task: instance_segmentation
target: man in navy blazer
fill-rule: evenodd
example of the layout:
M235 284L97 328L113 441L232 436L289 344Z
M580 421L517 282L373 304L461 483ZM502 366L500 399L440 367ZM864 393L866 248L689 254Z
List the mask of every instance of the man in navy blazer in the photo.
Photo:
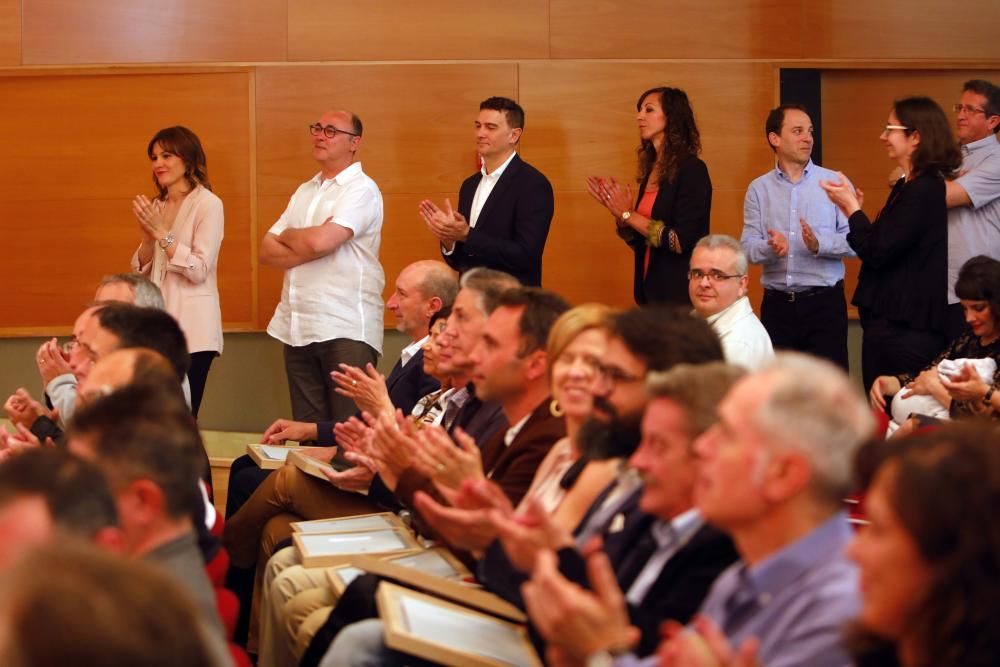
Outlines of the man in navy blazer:
M457 212L446 199L444 210L428 200L421 201L419 209L431 232L439 240L442 254L446 262L461 273L480 266L507 272L527 286L541 286L542 256L554 209L552 186L544 175L519 157L516 150L524 125L524 111L515 101L502 97L491 97L481 103L479 114L475 123L477 148L482 164L481 170L464 181L460 189Z

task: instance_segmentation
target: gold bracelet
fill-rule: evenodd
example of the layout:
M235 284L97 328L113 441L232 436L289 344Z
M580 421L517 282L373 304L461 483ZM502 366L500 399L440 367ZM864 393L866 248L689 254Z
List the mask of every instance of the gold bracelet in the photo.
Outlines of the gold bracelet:
M665 223L651 219L648 226L646 236L649 246L657 248L661 246L662 240L662 233L665 227Z

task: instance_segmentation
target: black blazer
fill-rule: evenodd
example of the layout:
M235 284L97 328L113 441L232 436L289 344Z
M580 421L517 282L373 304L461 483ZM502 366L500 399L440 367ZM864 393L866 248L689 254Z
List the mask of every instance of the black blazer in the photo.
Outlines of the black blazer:
M661 247L651 247L648 271L644 270L645 255L648 245L646 238L631 228L620 229L619 234L634 251L634 298L638 305L665 303L690 307L687 273L693 248L699 239L709 234L712 186L705 162L695 156L689 156L680 163L676 178L658 191L652 210L652 219L666 224ZM673 230L678 235L682 250L681 254L674 253L667 247L667 230ZM637 205L644 195L646 183L642 183L638 194Z
M506 272L514 276L524 285L541 286L542 257L554 210L553 190L546 177L515 154L494 187L466 241L456 243L453 253L442 256L452 268L462 273L472 268L481 266ZM478 172L463 182L460 189L458 211L469 220L473 198L483 174Z
M909 182L899 179L890 193L887 202L872 224L862 210L855 213L849 218L850 231L846 240L862 261L857 288L851 302L863 310L862 315L884 318L918 330L945 332L947 316L947 249L948 245L946 191L944 180L940 176L922 173Z

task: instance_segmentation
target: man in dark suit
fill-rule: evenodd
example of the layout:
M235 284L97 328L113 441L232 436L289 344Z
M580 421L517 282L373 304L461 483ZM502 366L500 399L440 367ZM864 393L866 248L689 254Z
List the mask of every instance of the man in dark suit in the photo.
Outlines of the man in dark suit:
M552 186L543 174L520 158L515 150L524 128L524 111L515 101L501 97L491 97L481 103L479 114L475 123L477 148L482 164L481 170L464 181L460 189L457 212L453 210L449 199L442 209L429 200L422 201L419 209L431 232L439 240L443 257L450 266L462 273L472 268L481 266L507 272L527 286L541 286L542 256L554 209Z

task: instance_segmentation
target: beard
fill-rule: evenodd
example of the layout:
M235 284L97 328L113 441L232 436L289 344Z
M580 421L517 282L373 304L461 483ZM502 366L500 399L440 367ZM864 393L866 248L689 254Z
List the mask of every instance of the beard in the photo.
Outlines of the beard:
M607 415L608 419L600 419L592 415L582 425L578 434L578 445L582 456L590 460L604 460L612 458L629 458L637 448L641 439L641 425L642 413L621 415L615 408L602 397L594 397L594 409Z

